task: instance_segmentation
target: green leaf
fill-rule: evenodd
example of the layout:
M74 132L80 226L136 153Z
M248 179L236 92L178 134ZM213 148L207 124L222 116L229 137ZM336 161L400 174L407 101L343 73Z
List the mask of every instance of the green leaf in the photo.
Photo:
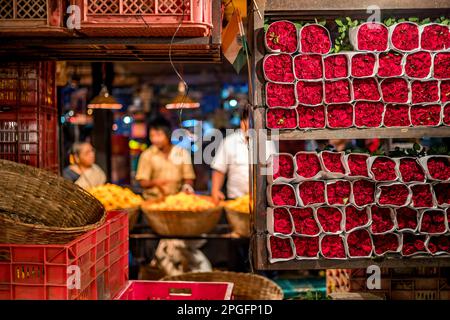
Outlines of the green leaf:
M318 24L324 26L326 25L327 21L326 20L322 20L321 22L320 20Z
M406 20L405 18L401 18L397 20L398 23L403 22L407 21Z
M301 22L293 22L297 29L300 29L303 25L303 23Z
M419 18L417 17L410 17L408 20L408 21L413 22L419 22Z
M339 52L341 48L340 45L335 45L335 53L338 53Z
M335 21L337 25L342 27L343 26L344 26L343 22L339 19L336 19Z
M420 151L422 147L421 146L420 144L416 143L414 143L413 148L414 150L419 151Z
M269 26L269 24L264 24L264 32L267 33Z
M389 27L390 26L394 23L393 22L392 18L389 18L384 20L384 24Z
M429 18L427 18L423 20L419 23L422 24L426 24L431 22L431 19Z
M347 22L351 24L352 22L351 18L350 17L346 17L346 20L349 21Z

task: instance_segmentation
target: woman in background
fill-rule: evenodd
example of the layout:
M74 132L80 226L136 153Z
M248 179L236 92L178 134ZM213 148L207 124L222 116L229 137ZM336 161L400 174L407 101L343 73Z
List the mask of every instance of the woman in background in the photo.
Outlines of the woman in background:
M71 181L85 189L89 189L106 183L106 176L102 169L97 165L95 163L95 151L92 145L88 142L77 142L72 145L70 157L70 165L63 170L63 177Z

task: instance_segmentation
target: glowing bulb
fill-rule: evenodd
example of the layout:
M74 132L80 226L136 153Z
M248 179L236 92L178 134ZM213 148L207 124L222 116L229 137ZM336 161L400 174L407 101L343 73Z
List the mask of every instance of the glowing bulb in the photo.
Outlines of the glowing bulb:
M229 101L229 105L232 107L236 107L238 103L237 100L233 99Z
M117 131L118 129L118 125L117 124L113 124L112 127L113 131Z
M126 116L123 118L123 122L126 124L130 124L132 120L130 116Z

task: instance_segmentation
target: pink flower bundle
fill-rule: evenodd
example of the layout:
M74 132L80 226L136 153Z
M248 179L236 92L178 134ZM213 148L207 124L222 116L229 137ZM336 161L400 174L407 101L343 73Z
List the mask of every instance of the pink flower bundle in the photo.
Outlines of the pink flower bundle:
M395 221L393 220L392 209L388 208L383 208L375 205L371 207L372 224L370 228L373 234L379 234L386 233L392 231L395 227Z
M410 191L408 187L404 184L400 183L395 183L388 185L382 185L378 186L379 190L379 197L378 202L380 205L395 206L403 206L408 204L410 196Z
M405 157L406 158L400 158L399 161L399 171L401 176L401 180L406 183L411 182L423 182L425 179L425 173L421 165L419 164L417 160L413 158L409 158Z
M325 54L329 52L331 48L331 42L330 37L328 31L325 27L314 24L310 24L312 25L307 25L301 28L300 33L300 39L301 43L300 50L303 53L310 53Z
M289 211L285 208L274 208L273 213L273 224L274 232L282 234L288 235L292 233L293 227Z
M295 88L294 84L280 84L268 82L266 88L266 103L269 108L281 107L288 108L296 106Z
M298 81L296 85L297 99L299 104L314 105L320 105L323 100L323 83L320 81L314 82Z
M441 234L447 232L447 224L446 219L445 212L441 210L427 210L422 213L422 217L421 217L419 230L421 233L432 234Z
M325 82L325 103L342 103L351 102L352 99L350 81L347 79L342 79L344 80L328 81Z
M320 250L319 249L319 237L308 237L294 236L293 239L296 250L296 253L298 257L309 258L314 258L318 256Z
M377 80L374 78L365 78L363 79L353 79L353 91L355 100L360 100L377 101L381 98L379 90L379 86Z
M413 126L436 126L440 125L441 121L441 105L437 104L431 105L415 105L411 106L410 111L411 122Z
M353 124L353 105L349 104L337 104L333 105L327 105L327 123L330 128L350 128Z
M391 35L391 42L394 47L399 50L404 51L413 51L419 47L419 28L416 24L408 22L397 23L394 28Z
M432 58L429 52L420 51L415 53L408 54L406 58L405 70L405 74L409 77L414 78L426 78L430 75L432 62Z
M396 213L397 223L399 232L407 229L413 231L417 230L418 224L418 213L416 210L409 207L403 207L395 209Z
M345 231L348 232L356 228L366 226L369 222L369 217L368 210L367 206L366 208L359 209L352 205L348 205L350 206L345 207Z
M398 104L387 104L385 107L384 121L383 122L386 127L397 127L404 126L406 127L411 125L409 113L409 109L410 109L408 105Z
M339 152L322 151L320 155L324 169L328 172L332 173L345 174L345 168L343 162L343 154Z
M450 104L446 104L443 108L443 124L450 126Z
M396 162L392 159L388 157L379 156L374 159L371 165L370 170L374 180L379 181L394 181L398 178L396 168Z
M342 231L342 227L343 217L342 212L338 208L334 207L319 207L316 212L318 220L321 226L323 231L327 233L339 233Z
M412 194L412 206L416 208L429 208L434 207L434 202L432 188L430 184L415 184L410 186L410 187Z
M368 77L372 76L375 72L376 58L375 54L371 53L360 53L352 56L351 61L351 75L354 77Z
M299 124L299 128L305 129L316 128L324 128L326 124L325 113L325 106L323 105L315 106L311 106L299 105L297 108L298 120Z
M442 206L445 205L449 205L450 203L450 184L448 183L438 183L433 186L433 187L436 198L438 205Z
M296 172L298 176L305 178L310 178L314 177L322 170L319 158L316 153L304 152L299 152L295 155L296 167Z
M441 156L434 156L429 158L427 162L427 166L429 174L433 179L445 181L450 179L450 162L449 158Z
M322 181L305 181L300 183L298 189L299 187L299 196L303 205L306 206L306 205L321 204L325 203L325 183Z
M392 233L386 233L388 234L372 235L372 236L375 254L380 256L385 254L389 252L396 252L399 250L400 244L399 238L396 234Z
M326 187L327 201L329 205L346 205L349 201L351 190L351 182L344 180L335 180L335 181L327 183Z
M342 236L338 235L326 235L321 238L320 246L322 255L326 258L331 259L342 259L346 257L346 255L344 243Z
M298 54L294 59L294 70L296 78L302 80L307 79L305 80L321 79L323 75L322 59L321 55L315 54Z
M295 230L296 234L311 236L318 235L320 232L319 226L314 216L313 208L309 207L303 208L289 208L294 222Z
M445 81L441 81L440 88L440 92L441 102L445 103L450 101L450 80L443 80Z
M372 22L362 24L358 29L357 34L357 50L376 51L383 51L387 50L388 46L388 30L386 26L380 23Z
M393 51L385 53L380 53L378 63L379 61L378 70L378 76L383 77L392 77L401 76L403 73L403 68L402 64L403 58L403 54Z
M436 24L431 24L424 27L421 36L421 45L422 49L430 51L437 51L446 49L450 47L450 41L449 30L448 26Z
M292 56L288 54L273 54L265 57L263 65L264 74L269 81L284 83L292 83L295 79L293 71L293 67Z
M272 236L270 236L269 239L271 255L272 259L289 259L293 258L294 255L290 238L284 238Z
M355 103L354 111L355 115L355 127L380 127L382 124L384 110L385 108L383 102L374 102L360 101Z
M266 40L266 44L269 49L275 51L279 51L289 53L294 53L298 47L297 30L294 24L288 21L278 21L271 24L267 30L265 36Z
M431 236L428 241L427 243L427 247L429 251L433 254L440 253L450 253L450 236L440 235L442 236Z
M293 160L291 156L286 154L279 154L273 156L273 179L275 180L279 178L281 178L292 179L294 175L294 165Z
M347 241L348 253L350 257L369 257L372 253L373 247L372 238L367 230L362 229L358 230L352 232L347 235L346 239Z
M439 79L449 79L450 77L450 53L437 53L435 57L434 58L434 78Z
M333 55L327 56L323 58L324 64L324 74L326 80L334 79L345 78L349 76L349 66L348 57L343 54L337 54Z
M270 129L295 129L297 126L297 114L295 109L272 108L267 110L267 127Z
M271 188L271 195L272 201L274 206L295 206L297 203L294 189L292 186L285 184L274 184Z
M355 154L351 153L347 155L347 164L349 171L349 176L359 176L368 177L368 171L367 160L369 156L370 155L362 154Z
M425 253L426 251L425 244L426 236L421 235L417 235L410 233L404 233L403 236L403 244L401 253L405 256L408 256L413 255L419 253Z
M383 99L385 102L398 103L407 103L409 100L409 85L407 80L402 78L388 78L383 80L380 84Z
M361 179L363 180L358 180L353 182L353 188L352 195L354 204L360 207L363 206L374 203L375 183L369 180Z
M439 88L437 80L431 80L427 81L413 81L411 84L412 99L412 103L422 103L435 102L439 101Z

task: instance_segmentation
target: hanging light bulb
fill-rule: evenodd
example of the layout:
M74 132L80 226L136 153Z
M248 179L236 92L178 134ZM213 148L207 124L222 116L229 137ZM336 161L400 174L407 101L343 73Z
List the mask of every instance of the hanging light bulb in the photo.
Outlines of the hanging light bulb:
M183 81L180 81L178 85L178 95L167 104L166 103L166 108L169 109L191 109L198 108L200 107L200 103L195 101L189 97L186 93L186 89L185 85Z
M88 105L88 108L93 109L113 109L117 110L122 108L122 104L119 103L114 97L110 95L106 86L104 85L103 84L100 93L94 98L91 101Z

